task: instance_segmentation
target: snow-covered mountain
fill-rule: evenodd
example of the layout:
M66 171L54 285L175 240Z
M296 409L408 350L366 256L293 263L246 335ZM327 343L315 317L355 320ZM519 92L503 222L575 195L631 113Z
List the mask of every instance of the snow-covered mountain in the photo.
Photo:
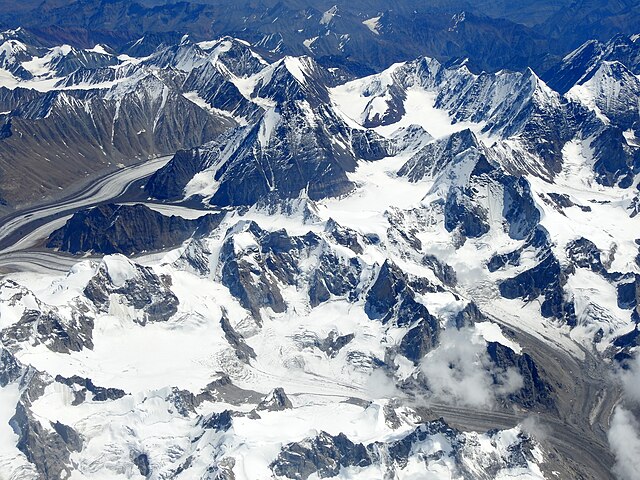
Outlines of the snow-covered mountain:
M138 58L117 54L102 46L86 52L67 48L20 50L8 39L0 100L6 110L0 142L12 154L60 156L47 171L81 168L101 151L106 161L177 151L165 165L124 192L74 207L61 202L59 216L34 213L39 223L11 231L19 240L0 256L37 254L35 266L16 256L0 283L0 477L11 479L98 478L207 479L614 478L620 450L609 451L611 413L622 396L615 369L625 368L634 376L640 317L640 157L637 66L624 63L636 39L598 47L596 68L581 59L591 43L563 59L556 83L543 81L533 70L473 73L464 61L443 63L428 57L395 64L380 73L351 79L307 56L267 59L245 42L231 38L195 43L186 38ZM62 272L46 264L52 258L73 265ZM326 23L332 23L338 11L327 10ZM22 77L16 64L32 73Z
M64 187L88 174L149 157L173 153L180 148L194 147L214 139L229 128L244 124L255 117L258 107L244 96L244 78L265 67L265 62L245 43L226 38L198 45L184 38L180 44L161 48L148 57L140 58L117 55L100 45L90 50L78 50L66 45L49 49L30 47L14 39L5 40L2 47L0 101L3 147L0 153L0 196L13 205L31 201L42 195Z

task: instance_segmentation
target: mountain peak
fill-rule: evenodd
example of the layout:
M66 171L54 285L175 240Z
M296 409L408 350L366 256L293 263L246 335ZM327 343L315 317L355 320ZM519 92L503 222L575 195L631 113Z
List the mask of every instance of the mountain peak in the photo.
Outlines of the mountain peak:
M297 57L288 56L267 67L257 75L257 80L252 95L259 98L266 99L279 103L283 103L295 100L307 100L313 107L329 103L328 87L330 80L328 72L309 56Z

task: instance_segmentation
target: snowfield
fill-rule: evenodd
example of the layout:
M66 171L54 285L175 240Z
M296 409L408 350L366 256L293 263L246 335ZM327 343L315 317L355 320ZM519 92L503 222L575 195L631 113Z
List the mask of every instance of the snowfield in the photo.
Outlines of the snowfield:
M560 96L531 71L475 75L464 64L448 68L429 58L398 64L381 73L328 88L329 74L309 57L286 57L270 65L243 43L229 39L193 44L187 38L148 57L118 59L109 67L120 72L109 82L63 84L54 59L79 54L65 45L21 64L35 77L25 81L2 69L0 84L9 88L62 89L104 88L110 102L146 88L163 109L169 97L159 72L169 71L182 81L214 65L205 77L221 83L183 92L182 97L203 110L229 119L236 125L218 139L172 159L162 157L113 173L64 201L17 213L0 226L0 268L7 268L0 279L0 476L9 480L40 478L95 479L121 478L249 480L272 478L407 479L545 479L578 477L611 478L612 457L605 440L610 416L622 393L612 374L620 356L634 357L637 346L620 342L637 330L640 268L638 172L630 162L637 157L637 128L608 130L618 117L599 108L597 93L612 82L600 75ZM164 215L193 220L224 212L224 218L204 232L198 229L182 244L130 256L89 251L82 257L40 248L46 238L79 211L126 195L125 205L141 203ZM173 169L179 198L157 198L151 190L129 191L138 180ZM221 85L238 95L230 107L212 94ZM606 139L627 163L610 167ZM335 6L322 15L320 23L329 25L341 14ZM380 16L361 22L378 35ZM149 226L135 223L141 237L155 233ZM99 45L86 54L112 57ZM316 157L316 171L298 161ZM313 198L314 187L331 192ZM262 191L259 201L242 203Z

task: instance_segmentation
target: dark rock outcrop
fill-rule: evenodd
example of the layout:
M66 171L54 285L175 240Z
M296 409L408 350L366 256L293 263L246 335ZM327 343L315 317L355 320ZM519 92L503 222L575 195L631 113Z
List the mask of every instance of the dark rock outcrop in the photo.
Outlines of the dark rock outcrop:
M357 257L352 257L346 265L341 259L329 251L321 255L318 267L312 273L309 283L309 295L311 306L316 306L330 299L332 295L338 297L345 296L350 300L355 300L357 296L356 289L360 281L360 276L362 268Z
M204 401L215 402L223 402L235 405L241 405L249 403L257 404L263 399L263 395L255 391L243 389L234 384L229 376L225 374L221 374L220 378L208 384L203 391L194 396L195 406ZM181 395L185 399L189 396Z
M593 152L593 157L595 161L593 167L596 174L596 180L603 185L608 186L612 186L616 185L622 188L628 188L633 184L635 175L640 173L640 148L633 148L628 145L621 129L613 126L609 126L604 129L595 137L590 146Z
M148 455L144 453L134 454L132 460L132 461L139 471L142 476L147 477L151 474L151 472Z
M242 130L232 129L218 136L215 140L189 150L180 150L176 152L169 162L150 176L144 186L144 190L150 197L160 200L167 200L178 201L183 199L185 187L197 173L211 166L222 153L226 147Z
M409 280L404 272L388 259L380 268L375 281L366 294L365 313L372 319L379 320L383 323L394 321L400 326L408 326L422 319L429 319L431 316L426 307L420 303L416 301L414 291L409 285Z
M191 150L179 150L166 165L155 172L148 180L144 186L145 191L152 197L161 200L181 200L184 195L184 188L189 182L203 167L203 148L197 147Z
M365 312L371 319L379 320L383 323L394 322L397 326L411 327L400 342L399 351L405 356L416 363L437 344L440 333L440 326L438 320L430 314L427 308L416 300L414 291L409 284L408 277L394 264L388 259L381 267L375 281L366 294Z
M488 264L489 270L494 271L507 265L519 265L522 253L526 250L531 250L535 251L536 264L530 268L513 277L500 281L498 287L502 296L510 299L521 298L526 302L533 301L539 297L543 298L540 309L542 316L556 318L573 327L577 322L573 301L565 296L564 288L571 266L568 271L562 267L552 251L548 233L543 227L537 226L527 238L523 246L519 249L509 253L493 257Z
M251 312L255 319L261 319L260 308L268 307L277 313L285 312L286 306L275 276L266 266L258 250L243 251L241 256L236 254L234 238L230 236L224 244L220 253L220 260L222 264L221 281L229 290L232 295L237 298L242 306Z
M504 176L502 183L504 187L503 192L503 216L508 224L508 232L510 237L517 240L525 239L533 231L540 221L540 213L536 206L531 193L529 182L523 177L516 178L511 176Z
M550 408L554 408L553 389L549 383L543 378L543 374L539 369L533 359L527 353L517 354L510 348L496 342L489 342L487 345L487 351L491 359L497 367L503 370L514 368L522 378L523 384L522 388L515 392L508 394L509 400L514 402L527 408L532 408L538 405Z
M354 466L365 467L372 464L371 455L363 444L356 444L349 440L343 433L333 436L325 432L321 432L316 437L307 439L297 443L290 443L284 446L276 459L270 466L276 475L292 479L306 480L310 476L315 473L321 478L334 477L340 473L341 468Z
M351 342L355 338L355 334L338 335L335 331L331 331L328 336L328 337L320 341L317 341L316 345L319 349L327 354L330 358L334 358L338 354L340 350Z
M483 322L488 320L486 316L482 313L478 307L474 302L470 302L461 310L457 313L454 319L455 327L458 329L471 326L477 322Z
M29 342L34 345L42 344L54 352L63 353L78 352L84 348L93 349L92 335L94 324L93 319L76 310L72 310L69 318L63 318L54 310L44 312L37 310L26 310L18 322L6 328L0 332L0 337L5 345L10 346L25 342Z
M399 348L400 352L407 358L412 361L417 365L424 355L436 347L439 338L440 328L438 319L427 313L428 316L419 320L418 323L409 330L402 339Z
M290 400L285 393L284 388L278 387L273 390L260 402L256 408L256 410L261 411L280 411L293 408L293 406Z
M634 351L636 350L636 347L640 346L640 331L636 325L633 330L628 333L616 338L614 342L615 352L614 358L623 368L627 369L631 368L631 363L635 357Z
M467 128L459 132L456 132L442 139L437 140L424 146L403 165L398 172L399 176L406 177L412 182L417 182L426 178L433 178L450 168L454 168L468 162L489 166L485 149L472 131Z
M207 277L210 273L210 260L211 252L206 244L206 242L201 239L192 238L188 242L184 250L179 257L173 262L173 266L180 270L190 271L195 274L201 277Z
M83 441L79 434L70 427L59 422L51 423L52 431L42 426L24 403L20 402L16 407L16 411L9 423L18 438L17 448L25 455L28 461L34 465L43 478L66 478L72 473L69 464L70 453L78 452L82 449Z
M4 387L20 378L22 374L22 368L15 358L7 349L0 347L0 388Z
M454 188L450 190L445 203L444 213L445 229L450 232L458 228L463 237L476 238L488 233L490 227L488 220L488 211L482 206L472 201L473 193L469 188Z
M74 389L76 395L76 399L84 399L86 392L90 392L92 395L92 400L102 402L110 400L116 400L126 395L126 392L117 388L96 386L91 379L81 377L77 375L67 378L57 375L55 379L57 382L62 383Z
M435 255L427 254L422 259L422 264L430 268L441 282L445 285L451 287L455 286L457 282L456 272L451 266L439 260Z
M303 258L308 258L312 250L322 246L323 252L326 245L317 234L311 233L301 236L289 236L285 230L269 232L263 230L253 222L245 222L232 227L228 232L219 256L219 273L222 282L247 310L251 312L256 319L260 319L260 309L268 307L277 313L285 312L286 307L280 288L284 286L301 286L302 280L300 263ZM318 269L311 273L309 281L309 293L311 302L316 305L329 299L330 294L351 296L359 281L360 266L356 258L346 264L335 256L328 249L319 257L320 264L326 266L329 271Z
M129 255L175 246L192 236L199 236L207 234L219 225L224 214L207 214L195 220L188 220L178 216L165 216L142 204L129 205L105 204L75 213L65 225L51 234L47 243L47 247L77 254L88 252L107 254L121 253Z
M512 278L507 279L499 283L499 289L502 296L509 299L520 298L527 302L534 300L541 296L545 297L541 305L541 314L545 317L554 317L564 321L571 326L576 326L575 308L572 301L565 299L563 286L566 281L566 275L554 255L549 251L544 253L538 264Z
M606 270L601 259L601 252L593 242L583 237L582 237L568 243L566 249L568 259L578 268L585 268L597 273L605 274Z
M237 356L240 360L247 361L256 357L255 351L250 346L246 344L245 339L237 332L232 327L224 311L220 323L226 339L235 351Z
M640 274L628 274L622 276L617 282L617 303L620 308L634 310L636 311L636 318L640 319L638 315L640 312Z
M526 249L535 249L540 251L549 249L549 241L548 232L542 226L537 226L527 239L522 247L510 252L493 256L488 262L487 267L490 272L494 272L507 266L516 266L520 265L521 256Z
M161 321L166 321L177 312L179 300L170 289L170 279L156 275L151 268L131 263L125 258L120 256L106 257L99 267L97 273L93 276L84 289L84 295L97 307L102 311L108 311L111 294L121 295L131 307L143 313L141 323ZM124 274L124 279L119 277Z
M229 430L232 426L232 412L229 410L225 410L220 413L213 413L205 418L201 419L200 423L203 429L212 429L218 431L225 431Z

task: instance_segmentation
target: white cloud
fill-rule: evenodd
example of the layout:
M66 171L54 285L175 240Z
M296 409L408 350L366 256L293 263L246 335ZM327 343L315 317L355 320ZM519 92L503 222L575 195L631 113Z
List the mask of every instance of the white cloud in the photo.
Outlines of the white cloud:
M636 405L640 405L640 356L636 355L634 359L629 362L628 369L619 371L619 375L622 382L625 394L625 400Z
M511 368L506 370L498 369L487 354L485 341L471 329L453 330L444 331L439 346L425 357L421 364L422 371L426 377L428 385L434 397L444 402L477 407L489 407L495 403L497 395L503 395L514 392L522 387L522 379L518 372Z
M548 438L549 432L547 426L541 423L536 416L528 416L520 423L520 427L523 432L536 439L538 442L542 442Z
M640 356L636 355L633 359L628 362L625 370L620 369L617 374L623 388L623 406L617 406L612 417L608 437L610 448L616 459L614 472L619 480L637 480L640 469L640 423L629 408L640 407Z
M402 392L397 388L393 378L388 376L381 370L376 370L372 371L366 381L365 388L370 398L391 398L401 396Z
M630 412L622 407L618 406L615 410L611 420L611 425L608 434L608 439L610 447L616 458L616 463L614 467L614 472L620 480L637 480L640 469L640 426L638 422Z

